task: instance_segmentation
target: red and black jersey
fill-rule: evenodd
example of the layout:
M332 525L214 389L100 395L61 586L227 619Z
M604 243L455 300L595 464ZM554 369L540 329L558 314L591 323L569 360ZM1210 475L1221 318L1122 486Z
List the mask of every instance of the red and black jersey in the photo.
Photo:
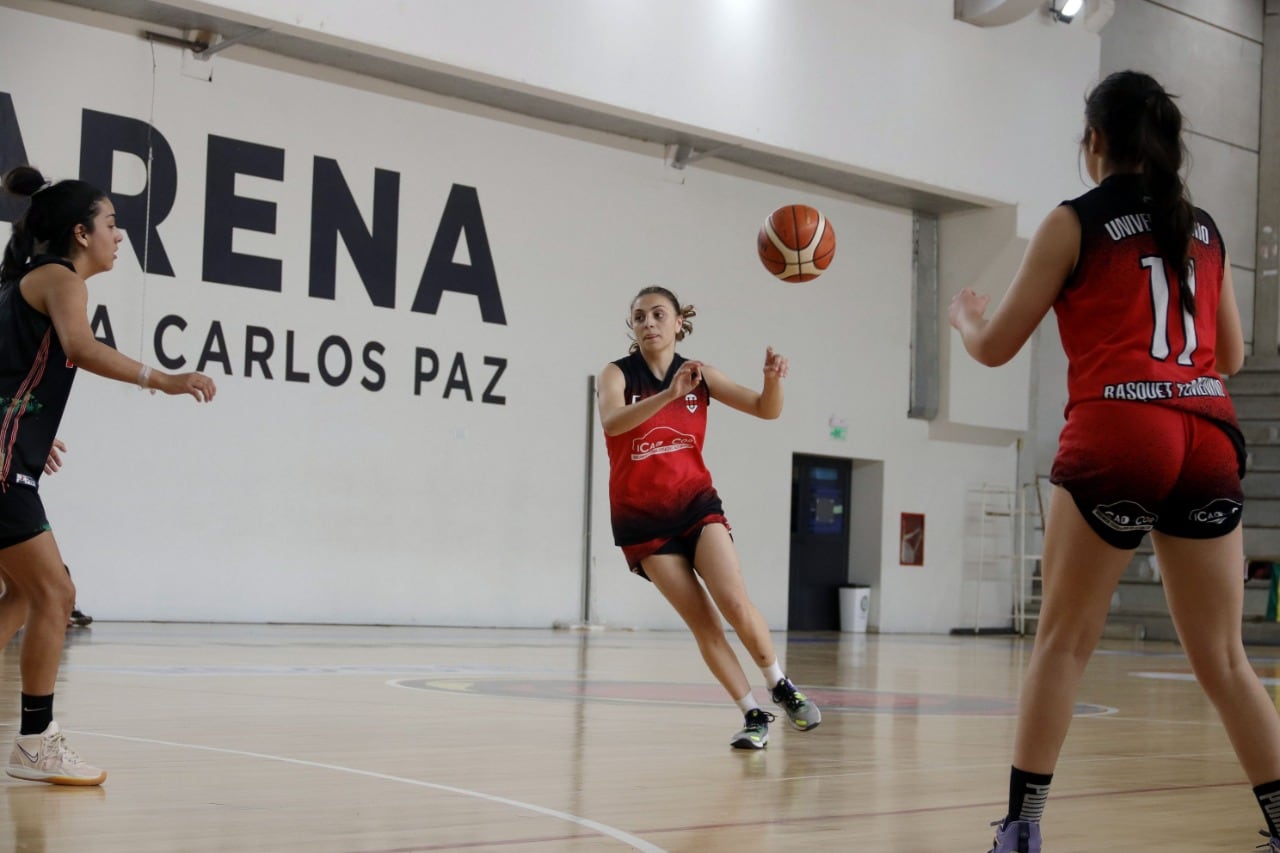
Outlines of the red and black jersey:
M609 491L613 532L616 545L627 546L680 536L708 516L722 513L722 507L702 455L706 426L706 411L711 396L704 380L683 399L674 401L633 430L606 438L610 467ZM677 353L662 380L655 378L639 351L613 363L621 369L625 380L625 401L628 406L665 390L685 359Z
M1067 413L1078 404L1096 400L1132 401L1171 407L1211 419L1238 438L1239 430L1232 402L1215 367L1216 321L1224 276L1225 252L1222 238L1210 215L1197 208L1190 248L1189 283L1194 294L1195 316L1183 310L1179 289L1180 274L1161 256L1151 230L1149 206L1135 174L1110 175L1095 189L1067 203L1081 220L1081 241L1078 264L1054 304L1061 338L1069 363Z
M16 484L36 488L52 445L69 396L76 369L66 356L50 318L31 307L21 293L18 279L0 283L0 407L2 414L0 425L0 489ZM75 271L71 263L61 258L48 256L37 258L23 271L23 275L43 265L57 262Z

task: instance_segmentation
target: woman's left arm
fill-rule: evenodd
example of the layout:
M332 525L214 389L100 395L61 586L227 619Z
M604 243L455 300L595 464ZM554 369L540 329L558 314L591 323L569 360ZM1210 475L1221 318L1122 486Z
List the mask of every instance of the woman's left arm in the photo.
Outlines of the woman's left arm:
M702 364L702 376L707 383L710 396L733 409L765 419L775 419L780 415L783 407L783 395L782 380L787 375L789 363L785 356L775 353L770 346L766 351L766 357L763 370L764 378L762 390L758 392L733 382L724 373L709 365Z

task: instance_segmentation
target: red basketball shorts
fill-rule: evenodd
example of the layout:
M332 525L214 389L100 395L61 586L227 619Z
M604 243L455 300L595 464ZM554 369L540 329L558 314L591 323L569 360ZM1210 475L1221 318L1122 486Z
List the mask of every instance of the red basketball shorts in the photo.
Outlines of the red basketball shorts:
M1171 408L1141 403L1101 401L1074 406L1063 429L1050 480L1068 491L1089 525L1108 544L1128 551L1137 547L1149 529L1183 538L1206 539L1226 535L1239 525L1244 501L1239 477L1243 468L1243 447L1222 424Z

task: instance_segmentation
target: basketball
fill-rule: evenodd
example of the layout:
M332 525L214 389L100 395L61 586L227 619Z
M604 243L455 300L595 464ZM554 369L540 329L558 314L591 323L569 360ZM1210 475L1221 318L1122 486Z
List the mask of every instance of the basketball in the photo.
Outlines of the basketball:
M765 221L758 234L758 253L761 261L767 270L781 280L794 283L812 281L828 268L834 256L836 243L834 230L823 214L814 208L794 203L775 210Z

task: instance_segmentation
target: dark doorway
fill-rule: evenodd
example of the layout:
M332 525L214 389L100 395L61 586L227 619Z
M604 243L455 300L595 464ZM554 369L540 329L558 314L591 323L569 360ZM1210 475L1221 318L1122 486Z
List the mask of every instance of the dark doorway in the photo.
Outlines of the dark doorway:
M839 630L839 588L848 583L850 541L849 523L851 459L794 454L793 458L788 623L789 630Z

